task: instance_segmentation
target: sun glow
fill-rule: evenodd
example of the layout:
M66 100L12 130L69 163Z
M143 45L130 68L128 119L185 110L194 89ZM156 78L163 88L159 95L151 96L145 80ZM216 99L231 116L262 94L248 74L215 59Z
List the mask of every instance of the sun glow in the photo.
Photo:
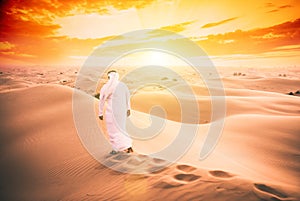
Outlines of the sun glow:
M136 29L140 29L141 25L135 9L131 8L131 9L119 11L113 10L112 13L114 14L101 15L97 13L76 15L63 17L61 18L57 18L55 22L59 24L62 27L58 30L57 35L63 35L72 38L86 39L89 38L93 39L98 38L116 35L122 34Z
M299 30L300 17L299 13L300 1L292 0L274 1L264 0L242 1L232 0L224 1L220 0L212 1L190 1L178 0L174 1L166 0L156 1L152 0L126 1L98 1L66 0L62 2L58 1L29 1L18 5L18 1L8 0L3 3L3 16L1 21L0 54L1 64L9 65L22 63L31 64L55 65L59 64L82 63L82 58L89 56L94 49L111 39L133 31L152 29L160 29L177 33L192 40L204 50L211 57L216 59L220 64L240 65L241 58L233 55L239 55L255 57L255 66L267 65L274 66L299 65ZM139 65L149 64L154 65L177 65L179 59L164 52L146 53L137 56L130 62ZM123 45L127 45L125 40L120 39L113 49L122 49ZM138 43L152 42L150 33L146 41L141 39ZM242 60L246 63L253 65L254 59ZM160 36L166 40L174 40L176 39Z
M166 53L153 51L149 51L151 52L146 52L144 56L142 58L143 61L151 65L163 65L161 66L169 65L171 64L173 60L172 56Z
M175 66L186 65L183 60L171 54L157 50L158 51L150 50L152 51L148 51L138 52L134 53L122 58L118 63L120 64L124 64L130 66L145 66L149 65L158 66L170 67Z

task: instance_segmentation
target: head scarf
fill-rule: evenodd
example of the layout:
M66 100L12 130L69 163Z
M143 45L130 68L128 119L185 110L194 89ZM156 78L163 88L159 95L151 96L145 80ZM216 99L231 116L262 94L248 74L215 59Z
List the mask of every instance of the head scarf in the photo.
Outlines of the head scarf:
M116 72L111 72L108 74L109 80L107 84L107 87L104 93L104 98L105 100L114 92L116 88L119 83L119 74Z

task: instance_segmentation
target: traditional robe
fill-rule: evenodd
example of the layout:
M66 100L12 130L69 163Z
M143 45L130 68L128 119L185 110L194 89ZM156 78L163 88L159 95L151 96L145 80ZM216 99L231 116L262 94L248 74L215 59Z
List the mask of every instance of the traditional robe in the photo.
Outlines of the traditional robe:
M105 112L105 116L104 116L106 123L107 130L109 137L113 150L118 151L122 151L132 146L132 141L127 132L126 131L126 126L127 110L130 110L130 94L128 89L126 85L118 80L119 76L117 72L108 73L110 78L108 82L102 87L100 92L99 111L99 116L103 116L103 112L105 104L107 101Z

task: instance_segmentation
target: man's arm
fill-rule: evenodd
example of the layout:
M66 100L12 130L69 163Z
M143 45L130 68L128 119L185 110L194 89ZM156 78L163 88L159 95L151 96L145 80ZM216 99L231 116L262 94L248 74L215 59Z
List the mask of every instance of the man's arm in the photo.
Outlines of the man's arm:
M99 113L98 115L100 120L103 120L103 110L105 103L104 96L104 92L106 89L106 85L105 85L101 88L99 98Z
M127 112L127 117L129 117L131 113L130 109L128 109Z
M128 88L126 85L126 94L125 92L126 96L127 112L127 116L130 116L131 112L130 109L131 111L130 97L130 93Z

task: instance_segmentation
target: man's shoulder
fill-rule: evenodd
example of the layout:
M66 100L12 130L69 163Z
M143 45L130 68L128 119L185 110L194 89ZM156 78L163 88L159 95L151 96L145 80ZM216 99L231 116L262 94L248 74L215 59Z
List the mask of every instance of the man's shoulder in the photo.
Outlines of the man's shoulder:
M100 87L103 89L107 87L108 85L108 83L106 83L102 85L104 86Z
M127 86L124 82L120 81L119 84L120 86L124 86L127 87Z
M123 82L120 81L118 85L118 87L122 88L123 89L127 89L128 91L128 89L127 85Z

